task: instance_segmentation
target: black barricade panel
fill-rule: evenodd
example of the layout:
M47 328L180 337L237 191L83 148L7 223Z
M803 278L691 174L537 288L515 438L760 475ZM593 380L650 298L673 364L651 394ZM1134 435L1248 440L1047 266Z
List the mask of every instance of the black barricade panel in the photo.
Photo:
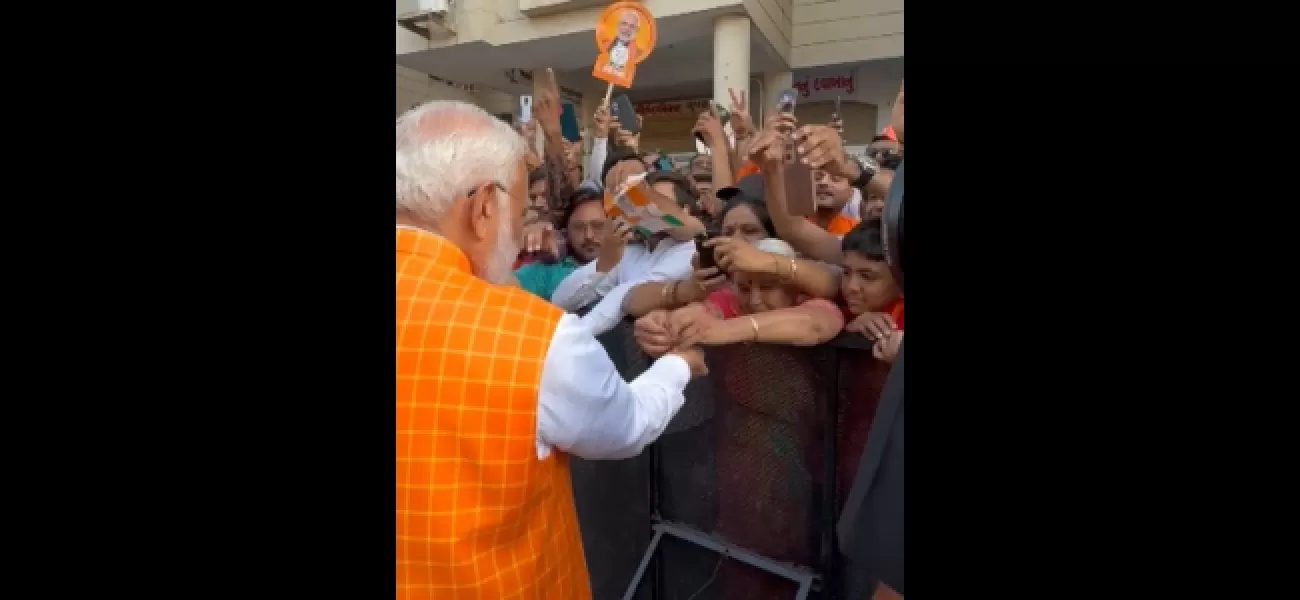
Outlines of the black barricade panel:
M644 453L639 457L615 461L590 461L574 458L570 461L575 503L594 600L620 599L634 574L651 537L651 514L648 481L650 470L649 454ZM650 600L650 587L642 585L637 599Z
M874 358L869 350L849 349L840 348L836 351L839 373L839 387L838 416L836 430L836 511L842 506L857 470L879 402L885 379L888 375L890 366Z
M643 452L640 456L622 460L590 461L574 458L570 462L575 502L594 600L620 599L634 574L651 537L650 474L650 452ZM625 379L632 380L648 367L649 362L636 345L631 324L625 322L597 337ZM642 586L637 596L638 600L650 600L650 586Z
M702 406L700 422L660 437L658 451L661 462L659 492L661 514L668 520L679 522L780 561L811 565L820 529L815 520L820 481L818 439L819 425L815 402L817 380L812 349L757 344L709 348L707 359L711 372L704 384L687 389L687 406ZM713 578L698 598L794 598L796 584L728 559L719 564L715 553L702 552L689 544L673 543L662 547L663 598L688 597Z
M828 569L823 535L834 529L834 517L827 517L827 494L834 494L836 516L856 470L889 367L871 357L870 350L831 347L805 348L758 344L708 348L709 377L696 379L686 390L686 403L654 446L636 458L617 461L571 460L574 494L595 600L621 599L650 541L655 501L660 515L778 561L806 566L824 574ZM635 598L649 600L656 586L660 599L785 600L795 598L797 584L675 538L664 538ZM636 345L630 320L598 337L626 380L632 380L653 362ZM827 436L836 440L835 457L825 457ZM826 489L828 466L834 466L834 490ZM658 461L658 476L652 482L653 462Z

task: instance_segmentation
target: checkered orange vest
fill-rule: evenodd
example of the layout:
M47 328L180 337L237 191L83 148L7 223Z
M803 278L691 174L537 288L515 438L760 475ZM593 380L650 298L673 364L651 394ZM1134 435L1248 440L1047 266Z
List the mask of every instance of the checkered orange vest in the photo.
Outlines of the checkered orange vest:
M558 451L539 461L536 448L536 413L543 360L562 310L518 288L491 285L473 276L466 255L445 239L426 232L398 228L396 235L396 593L397 599L520 599L590 600L591 594L572 495L567 457Z

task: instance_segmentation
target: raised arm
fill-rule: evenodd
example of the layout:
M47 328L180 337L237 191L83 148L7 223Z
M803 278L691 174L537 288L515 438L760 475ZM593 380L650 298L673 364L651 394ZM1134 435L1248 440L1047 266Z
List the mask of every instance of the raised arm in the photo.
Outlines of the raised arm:
M860 189L863 195L887 195L893 176L891 172L881 170L874 162L867 159L874 174L863 185L857 182L863 174L862 166L845 152L841 135L835 128L826 126L808 125L799 129L795 134L801 156L811 168L825 171L834 176L844 177Z
M812 346L826 342L839 333L843 326L843 316L835 305L825 300L815 299L798 306L780 309L728 319L720 319L701 305L695 304L675 311L669 318L682 333L683 342L704 345L723 345L753 341L765 343L801 346Z
M760 275L771 275L796 284L803 293L813 297L834 298L839 294L841 269L818 261L785 257L761 251L737 238L717 237L705 242L706 246L713 247L718 266L727 273L744 272Z
M710 110L700 113L692 132L700 134L709 148L712 164L713 190L732 186L734 182L731 159L731 148L726 135L719 119ZM721 204L714 194L710 198L704 198L705 211L710 214L717 214L721 209Z
M565 141L562 135L560 123L560 102L558 92L551 79L552 85L535 85L534 111L536 120L545 138L543 162L547 180L548 204L552 218L556 220L561 219L568 202L576 190L575 183L570 179L565 152ZM563 226L559 222L555 224L557 228Z
M608 140L610 119L607 105L601 105L596 111L594 118L594 125L592 129L592 145L588 160L585 180L596 182L602 189L605 185L601 179L601 171L608 154Z
M841 240L803 217L789 214L788 204L784 190L785 184L784 168L780 158L779 142L774 139L756 141L754 152L763 152L764 160L759 163L763 174L770 217L778 235L802 255L825 263L842 264Z
M730 110L730 121L735 139L735 146L729 149L730 163L732 169L728 174L730 178L728 183L733 184L740 178L735 175L745 158L749 154L748 150L755 137L756 132L753 121L749 113L748 96L747 92L729 89L731 103ZM715 184L714 189L720 189L724 186Z
M692 273L690 277L666 282L644 282L633 287L623 302L623 312L630 317L640 317L654 310L664 309L669 310L704 300L710 292L727 283L727 279L717 267L698 269L698 255L693 255L691 259Z

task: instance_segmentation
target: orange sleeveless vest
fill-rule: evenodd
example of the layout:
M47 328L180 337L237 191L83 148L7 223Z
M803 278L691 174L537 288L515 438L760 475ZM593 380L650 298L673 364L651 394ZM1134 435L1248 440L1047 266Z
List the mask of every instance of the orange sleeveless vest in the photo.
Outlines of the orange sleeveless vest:
M536 448L536 413L543 360L563 311L520 289L492 285L473 276L466 255L443 238L421 231L398 229L396 235L396 591L397 599L528 599L589 600L591 593L572 495L567 456L558 451L539 461Z

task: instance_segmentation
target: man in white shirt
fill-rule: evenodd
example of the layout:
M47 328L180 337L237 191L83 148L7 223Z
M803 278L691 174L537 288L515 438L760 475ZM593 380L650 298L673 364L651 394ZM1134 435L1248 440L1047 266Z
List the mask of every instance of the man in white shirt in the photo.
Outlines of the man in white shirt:
M684 225L639 241L627 243L621 258L613 268L606 272L599 271L594 261L575 271L559 284L552 296L553 303L570 311L578 310L594 301L600 300L582 320L592 333L598 335L614 327L624 317L623 302L628 292L639 283L673 281L685 278L692 272L691 260L695 252L693 236L704 231L704 225L691 216ZM673 171L661 171L646 177L652 191L674 199L679 206L688 206L693 202L688 181L680 174ZM634 153L620 151L611 157L605 168L606 189L614 189L629 176L644 172L645 168Z
M396 120L396 447L397 591L424 597L435 587L439 597L540 597L590 600L591 594L574 507L566 453L593 460L632 457L657 438L684 402L683 389L692 376L707 372L699 349L681 348L661 358L633 382L624 381L602 347L578 318L518 288L504 286L517 253L527 201L526 143L518 134L483 110L465 103L437 101L418 106Z

